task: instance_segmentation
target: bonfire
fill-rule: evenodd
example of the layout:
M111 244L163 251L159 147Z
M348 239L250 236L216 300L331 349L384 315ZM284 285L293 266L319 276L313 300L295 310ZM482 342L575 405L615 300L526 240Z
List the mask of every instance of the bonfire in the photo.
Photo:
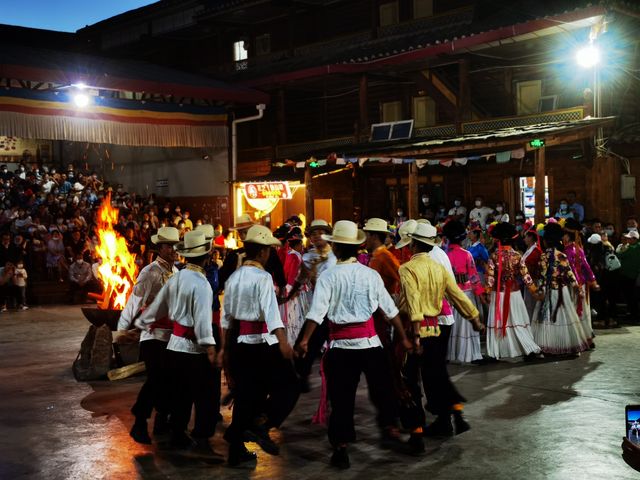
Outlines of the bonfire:
M119 210L111 206L111 195L109 194L104 199L97 213L96 217L98 244L96 248L96 254L102 260L98 270L99 278L103 285L103 294L90 294L97 302L98 309L109 310L122 310L132 292L138 272L135 255L129 252L125 238L114 229L119 217Z

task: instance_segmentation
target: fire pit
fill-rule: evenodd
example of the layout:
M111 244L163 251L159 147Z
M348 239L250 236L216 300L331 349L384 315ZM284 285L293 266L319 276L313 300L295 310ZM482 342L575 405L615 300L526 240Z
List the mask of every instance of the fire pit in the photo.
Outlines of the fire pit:
M97 327L99 327L105 324L109 326L110 330L115 331L117 330L117 325L121 312L121 310L94 308L81 308L82 311L85 317L89 322Z

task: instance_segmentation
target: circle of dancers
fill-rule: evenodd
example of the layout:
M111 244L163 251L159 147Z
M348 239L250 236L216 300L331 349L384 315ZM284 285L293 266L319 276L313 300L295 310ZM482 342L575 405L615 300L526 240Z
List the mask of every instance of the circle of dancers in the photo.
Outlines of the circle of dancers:
M522 233L508 222L493 223L485 230L478 225L467 227L453 219L438 228L425 219L403 221L395 230L383 219L371 217L361 229L352 221L313 220L304 231L294 221L273 232L246 217L235 227L243 246L227 254L221 267L212 259L214 231L212 225L200 225L180 241L177 229L163 226L153 238L158 258L142 270L120 319L118 330L141 329L140 352L148 374L131 411L135 418L130 434L137 443L152 444L148 421L155 410L153 436L169 435L171 448L195 450L231 467L256 465L257 455L245 446L254 442L269 455L279 455L280 446L270 435L285 423L301 395L311 391L311 374L318 363L321 381L319 405L311 421L326 425L331 450L329 464L340 469L350 468L349 445L357 440L354 411L359 380L364 372L380 435L379 447L418 457L425 453L425 438L459 435L471 428L464 415L465 399L448 376L447 363L476 364L521 357L528 362L546 356L574 356L594 347L589 291L599 289L581 246L581 225L573 219L527 227ZM223 435L229 447L226 456L214 450L213 442L222 404L232 404L232 418ZM229 390L221 400L222 378ZM193 406L194 428L188 431ZM175 265L178 256L182 259L179 270ZM427 412L436 418L427 423Z

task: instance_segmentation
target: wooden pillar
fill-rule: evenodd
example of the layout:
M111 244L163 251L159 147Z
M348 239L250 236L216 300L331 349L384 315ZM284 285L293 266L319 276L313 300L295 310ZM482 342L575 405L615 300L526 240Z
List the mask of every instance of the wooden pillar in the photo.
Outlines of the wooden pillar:
M304 180L305 186L305 213L307 220L307 225L309 225L314 218L314 202L313 198L312 177L311 167L308 165L306 165L305 170Z
M360 77L359 90L359 123L358 121L359 128L358 128L360 136L365 136L368 132L369 127L368 108L368 79L365 73Z
M418 218L419 214L418 193L418 170L417 166L414 161L414 163L409 164L408 191L408 211L407 213L409 218L414 219Z
M535 167L534 165L535 173L535 224L544 223L545 217L545 146L535 150Z

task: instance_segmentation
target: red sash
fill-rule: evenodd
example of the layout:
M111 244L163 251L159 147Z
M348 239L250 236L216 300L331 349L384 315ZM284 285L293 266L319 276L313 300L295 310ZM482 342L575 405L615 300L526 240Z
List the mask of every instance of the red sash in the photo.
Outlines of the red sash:
M173 335L193 341L197 340L196 339L194 327L187 327L182 325L177 322L173 322Z
M443 299L442 308L440 314L440 315L447 316L454 314L450 305L446 299Z
M220 310L218 310L212 312L212 325L217 326L219 329L220 325L221 319L221 314Z
M331 322L329 324L329 340L339 340L354 339L369 338L375 336L376 334L375 326L373 317L370 317L367 321L356 323L338 324Z
M269 333L266 322L258 321L254 321L238 320L239 324L239 335L256 335Z
M157 328L171 330L173 327L172 323L173 323L169 317L165 317L155 321L150 327L152 330Z

